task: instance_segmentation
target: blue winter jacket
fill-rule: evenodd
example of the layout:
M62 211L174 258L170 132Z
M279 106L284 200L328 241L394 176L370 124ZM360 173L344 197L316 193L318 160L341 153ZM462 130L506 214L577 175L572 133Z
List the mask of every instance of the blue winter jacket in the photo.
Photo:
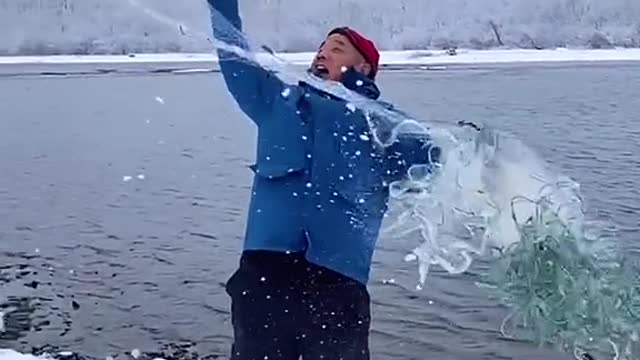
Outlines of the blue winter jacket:
M364 284L368 282L372 257L382 220L387 207L389 183L404 176L412 164L427 163L430 155L437 160L437 149L430 145L429 139L421 137L402 137L390 147L381 150L374 145L363 112L349 110L346 103L303 82L293 86L284 83L269 71L224 50L218 50L219 64L228 89L244 113L256 123L258 130L256 162L252 167L254 177L244 245L244 250L265 250L283 252L304 252L308 261L335 271ZM352 70L346 73L342 80L345 87L374 99L378 99L379 91L373 81ZM237 29L242 29L237 0L208 0L212 9L216 10ZM230 32L212 10L214 36L219 40L247 49L246 39Z

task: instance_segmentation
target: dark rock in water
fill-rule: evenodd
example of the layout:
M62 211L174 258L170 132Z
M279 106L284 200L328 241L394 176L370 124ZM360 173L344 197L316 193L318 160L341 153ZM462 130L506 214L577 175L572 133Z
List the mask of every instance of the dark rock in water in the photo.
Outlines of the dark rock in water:
M34 280L35 281L32 281L28 283L24 284L27 287L34 288L32 289L37 289L37 288L39 284L39 282Z
M201 356L194 350L195 343L191 342L187 342L185 343L175 343L164 345L156 352L141 353L137 360L153 360L157 359L172 360L207 360L222 359L222 355L212 354ZM129 358L132 358L129 353Z
M74 310L78 310L80 307L80 306L74 299L72 302L72 306Z
M161 346L158 351L150 352L141 352L138 354L136 349L135 359L131 352L111 355L107 354L105 356L97 358L88 357L74 352L62 350L59 347L51 345L46 345L39 347L32 347L31 354L38 356L47 355L56 360L103 360L106 358L111 358L115 360L129 360L133 359L140 360L154 360L158 359L169 360L213 360L227 358L221 355L212 354L201 356L194 350L195 343L191 342L174 343Z
M595 358L588 353L585 353L581 356L582 360L595 360Z
M82 360L86 359L78 354L71 351L66 351L59 348L55 346L49 345L45 345L40 347L32 347L31 353L36 356L40 356L47 355L57 360Z
M56 354L56 358L59 360L82 360L82 359L78 354L68 351L61 351Z

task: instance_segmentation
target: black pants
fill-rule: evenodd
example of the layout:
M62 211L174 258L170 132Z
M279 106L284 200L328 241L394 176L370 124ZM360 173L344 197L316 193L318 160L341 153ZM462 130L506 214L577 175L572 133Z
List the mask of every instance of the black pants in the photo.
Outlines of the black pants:
M227 282L227 291L232 301L232 320L234 332L234 341L232 347L232 360L270 360L274 359L297 360L301 357L305 360L369 360L368 342L370 321L370 301L366 286L327 269L311 264L300 254L289 254L258 251L247 252L242 255L240 267Z

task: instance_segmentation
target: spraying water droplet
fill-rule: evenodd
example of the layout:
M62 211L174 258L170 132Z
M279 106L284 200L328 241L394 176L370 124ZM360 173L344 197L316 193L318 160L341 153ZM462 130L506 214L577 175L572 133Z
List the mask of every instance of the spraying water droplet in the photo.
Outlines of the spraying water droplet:
M156 96L155 99L155 101L161 104L165 104L165 103L164 99L158 96Z
M405 256L404 261L407 262L412 262L417 260L419 258L414 254L409 254Z
M291 92L291 89L287 87L287 88L284 89L281 94L283 98L288 98Z

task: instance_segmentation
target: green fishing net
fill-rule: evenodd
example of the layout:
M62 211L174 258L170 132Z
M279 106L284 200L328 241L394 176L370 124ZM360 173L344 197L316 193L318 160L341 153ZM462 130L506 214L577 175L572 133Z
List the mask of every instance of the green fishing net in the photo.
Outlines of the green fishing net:
M554 346L573 353L577 359L612 358L619 360L640 359L640 263L625 251L612 225L590 219L585 212L579 184L561 173L516 137L484 126L480 131L457 132L454 141L439 138L437 143L444 149L441 163L433 174L414 166L409 172L408 180L392 184L390 195L392 201L390 220L385 235L400 239L418 239L418 246L404 259L418 262L419 289L424 283L431 266L438 265L453 275L467 271L474 258L489 258L489 268L478 283L511 311L501 325L502 334L509 337Z
M581 236L577 236L560 219L555 211L542 200L537 202L535 215L518 225L521 240L502 250L478 285L489 288L501 303L511 309L511 313L504 319L501 329L502 335L536 342L540 344L553 344L564 350L571 350L578 359L598 358L590 354L602 354L618 360L640 359L640 263L627 258L603 228L599 232L583 230ZM513 201L527 201L522 198Z

